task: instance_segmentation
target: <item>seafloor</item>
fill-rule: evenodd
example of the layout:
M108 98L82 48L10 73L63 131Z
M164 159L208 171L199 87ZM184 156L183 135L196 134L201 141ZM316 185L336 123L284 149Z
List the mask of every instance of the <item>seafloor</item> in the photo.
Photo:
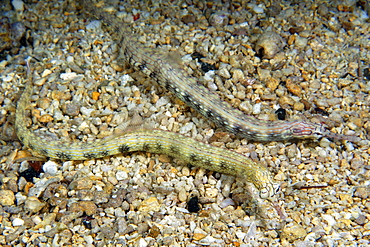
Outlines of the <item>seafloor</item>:
M182 66L202 84L235 107L256 118L275 121L279 118L303 120L322 124L335 133L360 137L362 141L354 142L327 138L263 143L241 139L220 129L140 72L132 68L119 53L120 47L114 38L116 34L99 20L89 19L82 15L83 9L73 1L28 1L15 0L0 2L0 105L1 136L0 157L0 245L5 246L368 246L370 242L370 167L369 162L370 94L370 9L367 1L190 1L110 1L105 6L102 0L99 5L131 28L125 35L135 35L148 48L163 52L166 61ZM26 58L34 76L34 89L27 118L29 129L43 137L70 142L84 142L111 136L117 129L124 130L130 118L140 114L145 126L179 133L210 144L239 152L267 167L273 178L281 187L275 204L259 198L256 190L242 179L186 165L181 160L145 152L140 152L86 161L64 161L39 159L17 139L14 126L17 103L26 82Z

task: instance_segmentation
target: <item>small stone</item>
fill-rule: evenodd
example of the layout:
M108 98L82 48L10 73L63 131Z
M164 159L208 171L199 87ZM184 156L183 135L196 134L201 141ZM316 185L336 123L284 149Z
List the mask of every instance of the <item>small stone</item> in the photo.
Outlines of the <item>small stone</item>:
M125 171L118 171L116 174L116 178L118 181L123 180L128 178L128 173Z
M97 210L97 207L94 202L90 201L81 201L77 203L73 203L70 207L69 210L73 212L78 212L80 211L86 213L86 215L92 215L96 214Z
M370 187L360 187L355 191L354 196L364 199L370 198Z
M297 36L296 37L295 42L295 46L299 48L303 49L307 46L308 40L308 39L303 37Z
M355 170L357 170L362 167L364 166L364 160L360 158L356 157L352 159L350 163L351 164L351 168Z
M216 188L207 188L205 193L207 197L213 198L217 196L218 192L218 189Z
M66 81L71 80L72 80L76 78L77 76L78 75L74 72L69 72L67 73L62 73L61 72L60 77L62 80L68 80Z
M167 163L171 162L171 158L167 155L160 155L158 159L159 161L163 163Z
M101 27L101 22L102 21L95 20L91 21L87 26L86 24L86 30L91 32L94 31L99 30Z
M361 215L354 220L358 225L364 225L366 223L367 219L365 215Z
M145 212L154 211L158 211L160 209L160 205L157 198L155 197L150 197L142 202L140 206L138 207L138 211Z
M266 81L270 80L271 76L271 71L267 69L263 69L259 67L257 70L258 75L260 80L262 81Z
M153 237L151 238L156 238L160 233L160 229L155 225L153 225L150 229L148 236Z
M39 119L38 118L39 122L44 123L48 123L53 121L53 117L52 116L48 114L46 114L42 115Z
M181 21L185 23L185 24L194 23L195 23L196 19L194 15L190 14L186 14L188 15L184 15L181 19Z
M115 63L112 63L111 66L115 71L119 72L123 72L125 68L125 67Z
M266 87L270 89L272 90L270 91L274 91L277 88L280 83L280 81L274 78L270 77L269 76L266 80Z
M89 190L91 189L93 185L93 181L91 179L87 178L81 178L83 179L79 179L72 182L71 183L69 186L70 189L75 190Z
M43 78L51 74L53 72L51 70L47 69L46 70L45 69L41 75L42 79Z
M24 224L24 220L23 220L19 218L15 218L12 222L12 224L14 227L18 226L22 226Z
M23 1L19 0L12 0L12 4L15 10L21 12L23 12L24 8L24 4Z
M50 214L46 214L43 218L43 220L42 221L39 217L36 222L35 220L34 223L37 225L33 227L32 230L37 230L41 228L45 228L45 226L49 226L53 224L54 221L55 223L56 213L48 213ZM60 223L59 228L64 228L65 230L66 226L63 224L61 224Z
M138 223L137 232L140 234L146 233L149 229L149 227L148 223L140 223L139 225Z
M42 202L36 197L31 196L26 199L24 207L25 207L25 209L33 213L35 213L41 210L46 204L45 202Z
M245 78L244 75L243 71L240 69L236 69L232 71L232 78L234 83L242 82L244 79Z
M41 179L31 188L30 189L28 193L28 196L33 196L38 197L42 194L41 193L45 191L45 190L50 184L59 182L62 179L59 177L45 177Z
M206 235L202 233L194 233L193 238L194 240L198 241L206 237Z
M217 11L217 12L211 15L210 14L209 20L209 24L216 27L221 27L227 25L229 22L229 17L227 13L222 11Z
M255 115L260 113L261 111L261 103L257 103L252 106L252 111L254 115L255 113Z
M14 197L14 192L10 190L0 190L0 204L3 206L10 206L14 204L15 196Z
M43 109L47 109L50 106L51 100L47 98L42 98L38 100L37 101L38 108L39 107Z
M74 116L78 116L80 112L80 106L78 104L74 103L65 103L67 104L63 104L62 107L63 113L65 113L67 115L74 117Z
M52 161L50 161L46 162L43 166L43 171L46 173L48 173L52 175L56 175L56 174L58 170L58 164Z
M302 111L304 109L305 105L303 103L299 102L295 102L293 106L293 109L297 111Z
M290 242L296 241L298 239L304 238L307 234L306 230L301 226L297 224L294 224L294 225L290 227L286 227L282 230L281 237L286 239Z
M291 79L287 79L286 82L286 86L289 92L293 94L293 95L300 96L302 91L302 88L298 85L294 83Z
M295 102L291 97L287 96L283 96L278 99L278 103L283 107L287 105L294 105Z
M218 75L226 79L230 79L231 77L231 76L228 70L226 69L228 68L223 67L225 68L220 69L217 73Z
M281 50L286 44L285 40L278 34L274 32L270 31L264 32L266 33L261 34L257 41L255 49L257 53L263 55L264 58L270 59L274 57L277 53L281 51Z
M187 200L187 196L186 191L184 188L181 188L178 194L178 197L181 202L185 202Z

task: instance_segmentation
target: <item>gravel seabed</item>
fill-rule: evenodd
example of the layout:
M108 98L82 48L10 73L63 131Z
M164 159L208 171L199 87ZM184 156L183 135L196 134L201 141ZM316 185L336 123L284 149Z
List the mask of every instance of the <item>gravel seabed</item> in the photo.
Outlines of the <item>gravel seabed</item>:
M119 47L102 23L82 16L73 1L18 1L2 3L3 15L13 23L18 21L25 27L19 40L3 19L1 45L10 44L1 54L0 71L1 134L0 159L0 245L5 246L266 246L368 246L370 242L370 168L369 164L370 98L370 40L369 7L366 1L289 1L272 4L268 1L173 1L169 2L139 1L110 1L110 11L132 27L141 42L153 49L161 49L173 63L181 63L195 77L235 107L260 119L277 120L275 111L280 108L286 109L286 119L304 119L324 124L334 132L362 137L363 141L356 143L327 139L261 143L239 139L221 130L141 73L129 67L119 55ZM29 128L46 138L75 142L104 138L125 127L130 118L139 113L147 126L180 133L211 144L240 152L267 166L281 190L277 196L280 207L258 198L254 188L240 179L189 166L176 159L142 152L86 161L27 161L32 157L17 139L13 128L16 105L26 80L26 57L31 57L31 68L34 72L35 90L30 103L32 116L29 120ZM26 179L30 167L44 167L38 178ZM197 196L200 209L196 212L188 212L189 201L193 202Z

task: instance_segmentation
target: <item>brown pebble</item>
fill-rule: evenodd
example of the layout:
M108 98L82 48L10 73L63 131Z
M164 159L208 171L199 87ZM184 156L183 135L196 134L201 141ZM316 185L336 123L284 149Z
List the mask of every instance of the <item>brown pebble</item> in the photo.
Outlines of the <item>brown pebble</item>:
M74 103L65 103L67 104L63 104L61 108L62 108L63 113L69 116L78 116L80 112L80 106L78 104Z
M194 233L193 238L194 240L198 241L206 237L206 235L202 233Z
M52 116L48 114L46 114L42 115L39 119L38 118L39 122L44 123L48 123L52 121L53 121L53 117Z
M283 96L279 98L278 102L282 107L288 105L294 105L295 102L291 97L287 96Z
M164 163L168 163L172 160L171 159L169 156L165 155L160 155L158 159L160 162Z
M290 242L296 241L297 239L301 239L305 237L307 234L306 230L301 226L297 224L292 225L294 226L284 228L281 233L281 237L282 239L286 239Z
M190 14L186 14L188 15L184 15L181 19L181 21L185 23L185 24L194 23L195 23L196 19L194 15Z
M113 63L112 62L111 67L118 72L123 72L125 68L124 66L119 65L115 63Z
M160 233L160 229L155 225L153 225L150 229L148 236L153 237L151 238L156 238Z
M51 104L51 100L47 98L43 98L38 100L37 101L37 106L43 109L47 109L50 105Z
M306 110L310 110L311 108L311 103L304 99L301 99L300 102L304 104L304 109Z
M274 57L277 53L281 51L281 50L285 45L286 44L284 40L280 35L276 33L271 31L264 32L266 33L261 34L257 41L255 48L256 52L261 55L265 58L270 59Z
M10 206L14 204L15 196L14 197L14 192L10 190L0 190L0 205L5 206Z
M305 107L305 105L303 103L299 102L295 102L293 106L293 109L297 111L302 111Z
M155 197L150 197L142 202L138 208L138 211L145 212L154 211L158 211L160 209L160 205L157 198Z
M295 84L292 80L288 78L286 81L286 87L290 93L294 94L292 95L300 96L302 91L302 89L299 85Z
M270 77L266 80L266 84L267 88L271 89L271 91L273 91L277 88L280 83L280 81L274 78Z
M81 201L77 203L73 203L69 208L70 211L75 212L80 212L80 211L85 213L90 216L96 214L97 208L97 206L91 201Z
M364 199L366 199L370 198L370 188L368 187L360 187L355 191L354 196Z
M83 179L74 180L69 186L70 189L75 190L87 190L91 189L93 185L93 181L91 179L87 178L81 178Z
M32 213L36 213L40 211L46 204L45 202L41 202L37 197L31 196L26 199L25 204L24 206L26 210L32 212Z
M358 225L364 225L366 223L367 219L365 215L360 215L359 217L354 220Z
M93 92L92 93L92 99L94 100L98 100L100 96L100 93L95 91Z

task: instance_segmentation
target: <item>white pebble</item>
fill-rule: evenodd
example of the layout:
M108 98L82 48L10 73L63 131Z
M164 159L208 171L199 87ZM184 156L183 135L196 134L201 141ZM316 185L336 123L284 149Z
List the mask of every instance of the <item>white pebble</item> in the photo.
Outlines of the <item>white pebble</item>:
M204 79L207 81L213 81L213 76L215 75L215 71L213 70L208 71L206 74L205 72Z
M24 5L23 1L19 0L13 0L12 3L13 6L16 11L23 12L24 8Z
M264 13L264 9L262 4L258 5L250 3L246 5L248 6L247 7L253 10L256 14L260 14Z
M259 114L261 111L261 103L257 103L253 105L253 111L252 109L253 114Z
M336 224L336 221L333 216L327 214L323 214L322 216L325 221L327 221L328 225L332 226Z
M123 180L128 178L128 176L127 172L123 171L118 171L116 174L116 179L119 180Z
M87 108L83 106L83 107L80 108L81 113L87 117L90 117L93 111L94 113L95 109Z
M14 76L14 74L10 73L12 74L9 74L6 76L2 78L3 82L9 82L13 80Z
M190 123L185 124L185 126L181 127L179 132L182 134L184 134L192 130L194 126L194 123L190 122Z
M12 224L14 227L17 226L22 226L24 224L24 220L23 220L19 218L15 218L12 222Z
M90 31L94 31L100 29L101 27L101 22L97 20L93 20L95 21L91 21L87 26L86 24L86 30Z
M121 79L121 86L125 86L128 82L131 82L135 80L129 75L126 74L122 76Z
M52 175L56 175L56 174L58 171L58 164L52 161L50 161L46 162L43 166L43 168L44 172Z
M186 55L182 57L182 61L185 63L189 63L193 60L190 54Z
M72 80L77 77L77 74L74 72L70 72L68 73L62 73L60 74L60 78L63 80Z
M86 242L88 245L92 245L94 242L94 241L91 235L88 235L83 237Z
M24 203L27 198L27 196L23 195L23 194L19 192L14 196L16 197L17 205L20 205Z
M314 178L312 174L306 174L306 178L310 180L313 180Z
M72 56L68 56L66 59L68 63L73 63L74 61L74 57Z
M155 105L155 107L159 108L160 107L167 104L168 102L169 104L169 99L166 97L162 97L160 98L159 98Z
M227 198L221 202L220 205L221 208L226 208L228 206L233 206L235 205L234 201L230 198Z
M43 78L53 73L52 72L52 71L48 69L45 69L41 75L42 79Z

